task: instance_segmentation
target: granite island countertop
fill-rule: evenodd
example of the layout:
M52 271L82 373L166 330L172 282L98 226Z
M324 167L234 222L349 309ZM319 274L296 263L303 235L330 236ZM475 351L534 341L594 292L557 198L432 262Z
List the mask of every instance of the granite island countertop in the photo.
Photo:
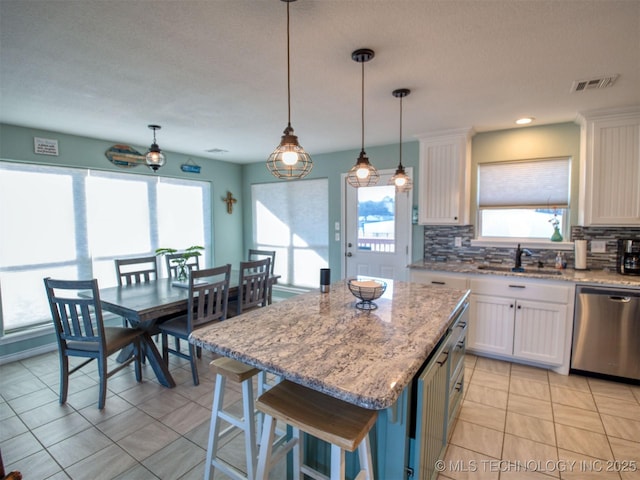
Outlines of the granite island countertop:
M596 270L580 270L568 269L557 270L547 267L543 268L543 272L553 272L552 274L542 273L534 266L525 266L525 273L508 271L511 265L505 264L488 264L468 262L448 262L426 261L421 260L410 264L408 268L443 272L482 275L504 276L541 279L553 281L564 281L583 284L590 284L613 285L624 287L640 288L640 276L622 275L612 271ZM482 270L483 265L504 267L506 271Z
M469 291L435 287L410 282L390 281L383 296L375 301L379 308L372 311L362 311L355 308L356 299L348 289L346 281L332 283L329 294L314 290L195 331L190 335L190 342L205 349L243 362L287 379L365 408L382 409L392 406L426 360L466 301Z

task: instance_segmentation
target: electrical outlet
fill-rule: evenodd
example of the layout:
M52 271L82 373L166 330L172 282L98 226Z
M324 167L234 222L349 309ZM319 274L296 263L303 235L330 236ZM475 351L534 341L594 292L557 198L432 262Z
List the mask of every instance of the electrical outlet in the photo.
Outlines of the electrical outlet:
M336 221L334 225L334 230L336 231L340 231L340 222Z
M454 246L457 247L461 247L462 245L462 238L460 237L455 237L454 240Z
M339 242L340 240L340 234L341 233L337 232L335 234L335 241Z
M597 241L593 240L592 242L591 240L591 252L594 253L606 253L606 241Z

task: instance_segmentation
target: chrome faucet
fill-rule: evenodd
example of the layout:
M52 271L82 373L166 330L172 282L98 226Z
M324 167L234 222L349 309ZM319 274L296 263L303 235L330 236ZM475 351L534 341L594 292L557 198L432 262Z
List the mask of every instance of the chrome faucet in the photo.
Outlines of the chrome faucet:
M522 260L521 258L523 254L526 256L532 256L532 252L526 248L522 249L520 244L518 244L517 247L515 254L515 265L514 270L517 269L522 269Z

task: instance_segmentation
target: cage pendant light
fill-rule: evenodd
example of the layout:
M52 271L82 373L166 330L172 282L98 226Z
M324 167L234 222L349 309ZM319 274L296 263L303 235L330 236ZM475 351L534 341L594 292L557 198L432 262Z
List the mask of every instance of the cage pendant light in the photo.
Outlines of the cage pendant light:
M399 146L399 163L394 175L389 181L389 185L395 185L397 193L405 192L409 192L412 188L413 183L410 177L406 173L403 165L402 164L402 102L403 98L410 94L410 89L397 89L392 92L393 96L400 99L400 123Z
M276 177L282 179L297 179L305 177L311 170L313 165L312 161L309 155L300 145L291 125L291 110L290 65L290 28L289 3L296 0L281 0L287 4L287 87L288 109L288 123L281 138L281 142L269 157L266 163L268 170Z
M379 173L369 161L364 150L364 63L370 61L375 55L374 51L370 49L358 49L352 53L352 59L362 65L361 111L361 151L355 165L351 169L348 173L347 178L347 182L352 186L356 188L376 185L379 179Z
M153 142L145 156L146 165L155 172L166 163L166 156L163 154L156 141L156 131L162 128L158 125L148 125L148 128L153 130Z

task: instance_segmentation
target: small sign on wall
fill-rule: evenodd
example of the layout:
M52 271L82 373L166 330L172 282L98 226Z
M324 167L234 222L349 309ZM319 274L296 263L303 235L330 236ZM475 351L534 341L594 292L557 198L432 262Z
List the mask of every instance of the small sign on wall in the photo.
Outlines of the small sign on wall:
M59 156L58 145L58 139L49 139L34 137L34 150L35 154L46 155Z

